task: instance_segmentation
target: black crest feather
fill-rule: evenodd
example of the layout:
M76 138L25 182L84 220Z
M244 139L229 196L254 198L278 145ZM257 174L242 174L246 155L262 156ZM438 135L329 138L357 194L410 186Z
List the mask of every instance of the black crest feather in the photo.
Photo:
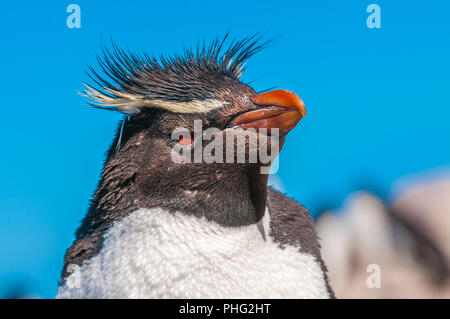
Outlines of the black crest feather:
M216 99L219 91L228 81L239 81L245 66L246 61L253 55L269 45L273 40L261 42L261 37L257 35L250 36L239 40L228 40L228 34L221 39L217 38L209 43L204 42L198 45L195 51L186 48L183 55L152 57L146 54L137 54L131 51L121 49L112 41L112 48L103 47L101 56L96 56L103 75L99 75L91 66L89 76L100 87L97 89L85 83L88 89L84 95L92 100L91 104L97 107L123 111L129 113L137 111L142 107L149 106L160 106L157 102L178 102L203 101L207 99Z

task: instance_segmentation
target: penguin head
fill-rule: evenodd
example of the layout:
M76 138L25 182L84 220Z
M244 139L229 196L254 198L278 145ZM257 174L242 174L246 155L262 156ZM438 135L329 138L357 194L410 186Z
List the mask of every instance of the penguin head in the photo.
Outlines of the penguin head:
M175 211L182 211L203 216L225 225L235 226L258 222L264 213L268 172L262 168L268 168L282 147L286 135L307 113L302 101L295 93L285 90L278 90L259 93L240 80L247 59L269 44L253 36L239 41L233 41L226 48L227 36L198 47L196 51L186 50L183 55L155 58L144 54L140 55L120 49L114 43L111 50L104 47L102 56L98 58L103 76L91 68L90 76L97 86L86 85L87 89L84 93L95 107L122 112L126 115L109 152L103 178L108 177L109 167L125 172L146 205L162 206ZM247 212L240 214L235 211Z

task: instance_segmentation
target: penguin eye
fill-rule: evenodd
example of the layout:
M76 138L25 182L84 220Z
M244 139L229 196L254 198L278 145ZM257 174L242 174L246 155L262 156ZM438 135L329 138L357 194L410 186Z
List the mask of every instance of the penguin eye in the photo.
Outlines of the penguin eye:
M173 143L177 144L177 143L182 146L187 146L191 145L194 141L194 134L188 130L184 128L178 129L180 128L176 128L171 134L171 139Z
M194 142L193 138L189 137L190 138L184 138L183 136L179 136L178 141L178 143L184 146L188 146L188 145L192 144L193 140Z

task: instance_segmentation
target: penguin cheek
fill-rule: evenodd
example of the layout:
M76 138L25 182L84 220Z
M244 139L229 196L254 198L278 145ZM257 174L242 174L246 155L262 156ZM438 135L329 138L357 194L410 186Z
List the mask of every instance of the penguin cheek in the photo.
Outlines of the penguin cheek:
M254 129L243 129L240 127L232 127L224 130L220 133L223 137L223 153L224 163L241 163L263 165L267 165L272 160L277 157L284 143L285 135L279 135L273 136L264 131L262 133Z
M194 140L174 142L173 148L169 151L173 162L184 165L189 164L219 164L223 165L236 164L251 164L268 166L278 155L284 142L284 135L270 135L265 131L262 133L254 129L243 129L239 127L232 127L218 132L207 138L204 136L200 136ZM185 166L186 170L190 166Z

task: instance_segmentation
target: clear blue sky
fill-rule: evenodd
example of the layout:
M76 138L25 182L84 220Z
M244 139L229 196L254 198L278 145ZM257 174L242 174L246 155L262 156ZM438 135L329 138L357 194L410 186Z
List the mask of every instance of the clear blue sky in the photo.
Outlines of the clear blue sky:
M269 37L278 37L276 44L250 59L244 80L255 80L253 86L259 91L273 86L298 92L307 106L308 115L290 135L281 156L279 176L287 192L315 212L322 204L335 205L369 179L386 193L398 177L450 164L450 42L449 1L254 1L123 1L75 1L81 8L81 29L68 29L66 23L68 1L4 2L0 11L1 47L0 54L2 123L0 127L0 237L0 297L6 295L8 287L23 284L25 291L49 298L55 294L65 251L72 241L74 232L88 205L88 201L96 186L104 157L120 115L84 106L84 99L75 93L87 79L85 72L89 64L96 65L95 56L102 44L107 44L110 36L121 46L151 53L174 53L203 39L210 39L228 32L238 37L265 31ZM381 6L381 29L368 29L366 7L373 2Z

